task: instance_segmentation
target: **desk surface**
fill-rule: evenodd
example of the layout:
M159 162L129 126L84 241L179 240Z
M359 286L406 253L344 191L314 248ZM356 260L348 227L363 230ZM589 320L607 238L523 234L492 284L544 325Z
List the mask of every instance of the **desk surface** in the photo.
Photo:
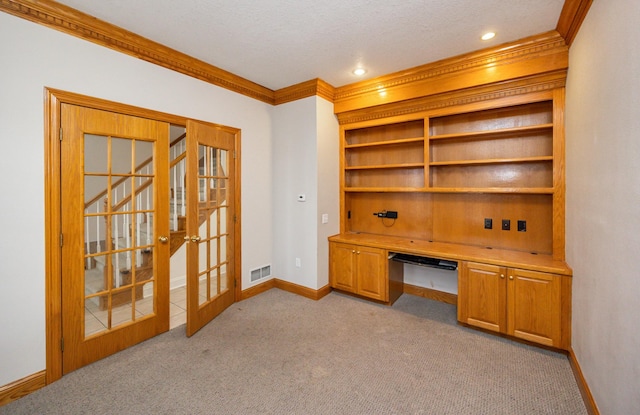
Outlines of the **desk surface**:
M329 241L345 243L384 249L393 252L404 253L457 261L470 261L493 264L499 266L520 268L563 275L572 276L572 270L564 261L554 260L550 255L546 255L500 249L494 249L482 247L405 238L361 233L345 233L329 237Z

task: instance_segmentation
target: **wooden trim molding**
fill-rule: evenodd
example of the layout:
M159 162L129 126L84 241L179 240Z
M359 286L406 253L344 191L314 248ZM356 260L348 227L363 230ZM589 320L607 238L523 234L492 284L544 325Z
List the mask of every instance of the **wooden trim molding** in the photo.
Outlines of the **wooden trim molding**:
M568 46L572 44L591 6L593 0L565 0L565 1L556 29L563 38Z
M0 10L10 14L118 51L272 105L277 105L316 95L335 103L335 112L340 113L357 109L396 102L554 70L568 67L567 46L573 39L593 0L566 0L556 31L549 32L523 39L519 41L419 66L377 78L336 88L318 78L274 91L239 76L116 26L51 0L0 0Z
M461 55L370 80L336 88L334 102L334 110L336 114L408 100L486 85L561 70L568 69L568 48L558 32L551 31L495 47Z
M60 141L57 132L61 129L60 110L61 102L56 94L49 90L45 89L45 134L44 138L45 158L45 276L45 315L46 337L46 384L52 383L62 377L62 288L61 265L62 251L59 240L61 233L60 215L61 211Z
M316 290L286 281L274 278L247 289L242 292L242 299L244 300L265 292L273 288L276 288L314 300L318 300L329 294L332 290L329 285L327 285L317 290Z
M8 384L4 386L0 387L0 406L2 406L19 399L45 386L46 386L46 379L45 371L41 371Z
M274 91L229 72L194 58L114 25L108 23L69 7L51 0L0 0L0 10L10 14L92 42L204 81L235 92L273 105L274 101Z
M590 415L601 415L598 409L592 394L584 377L579 364L577 360L576 356L572 348L569 348L568 353L568 358L575 378L579 389L586 407L587 411Z
M321 79L316 79L274 91L234 74L121 28L93 17L67 6L51 0L0 0L0 11L22 18L117 51L229 90L272 105L277 105L316 95L333 102L335 88Z
M275 278L270 280L266 281L259 284L251 287L242 291L241 300L245 300L258 295L276 287L276 282Z
M565 86L567 72L565 68L556 71L476 87L426 96L400 102L387 104L369 108L358 109L336 114L340 125L348 124L430 111L442 108L478 103L483 101L495 103L499 100L508 100L521 95L551 91Z
M315 79L309 81L294 85L275 91L275 97L274 104L278 105L312 96L319 96L333 103L335 88L326 82L320 79Z
M330 293L331 289L329 285L327 285L317 290L316 290L285 281L276 279L275 283L275 287L291 293L297 294L310 299L315 300L319 300Z
M431 289L429 288L416 286L404 283L403 288L404 293L422 297L425 298L454 305L457 305L457 300L458 296L455 294L448 293Z

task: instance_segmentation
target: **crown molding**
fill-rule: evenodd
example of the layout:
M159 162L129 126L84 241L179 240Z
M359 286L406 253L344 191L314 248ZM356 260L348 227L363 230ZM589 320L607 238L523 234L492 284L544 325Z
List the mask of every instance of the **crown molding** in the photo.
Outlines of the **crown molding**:
M274 105L278 105L312 96L319 96L333 103L335 88L326 82L320 79L315 79L280 89L275 91Z
M274 91L231 73L74 9L51 0L0 0L0 10L10 14L118 51L272 105L277 105L317 95L334 103L334 112L340 113L448 92L564 68L568 66L567 40L573 37L593 0L566 0L558 25L558 31L552 31L511 43L423 65L377 78L336 88L318 78Z
M565 2L558 21L556 29L565 40L567 45L570 46L578 32L591 6L593 0L565 0Z
M440 109L481 103L486 102L488 106L503 105L508 105L518 100L519 96L525 95L538 94L545 97L551 91L565 86L567 70L563 69L553 72L535 75L462 90L451 91L404 101L350 111L336 114L340 125L356 123L420 113L435 112Z
M232 91L274 105L274 91L243 78L158 43L74 9L51 0L0 0L0 10L10 14L92 42L204 81Z
M551 31L499 46L465 54L373 79L336 88L334 101L335 113L339 113L453 91L567 68L568 64L568 48L564 40L557 31Z

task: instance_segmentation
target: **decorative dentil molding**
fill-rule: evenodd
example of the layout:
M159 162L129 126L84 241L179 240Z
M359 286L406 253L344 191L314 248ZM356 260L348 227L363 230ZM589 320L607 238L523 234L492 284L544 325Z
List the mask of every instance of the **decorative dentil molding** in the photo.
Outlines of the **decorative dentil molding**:
M274 91L180 52L108 23L74 9L51 0L0 0L0 10L13 15L92 42L164 67L244 95L270 104L274 104Z
M274 105L278 105L312 96L319 96L333 103L335 88L326 82L320 79L315 79L294 85L275 91Z
M488 85L471 88L464 91L455 91L423 97L416 99L340 113L336 114L340 125L369 121L411 114L419 114L444 108L511 98L516 96L554 90L565 86L567 70L560 70L555 72L539 75Z
M51 0L0 0L0 10L13 15L121 52L267 103L276 105L316 95L333 102L356 98L375 93L381 88L394 88L405 87L431 79L465 73L487 66L503 65L554 52L560 47L565 47L575 35L593 0L566 0L558 24L557 32L551 32L495 48L471 53L416 67L370 80L335 88L322 80L316 79L274 91L243 78L133 33Z
M334 100L338 101L355 96L379 91L381 88L388 89L437 77L465 72L488 66L497 66L529 59L533 56L539 56L546 53L554 52L559 49L567 49L564 40L557 32L553 31L494 48L486 49L423 65L377 78L336 88Z

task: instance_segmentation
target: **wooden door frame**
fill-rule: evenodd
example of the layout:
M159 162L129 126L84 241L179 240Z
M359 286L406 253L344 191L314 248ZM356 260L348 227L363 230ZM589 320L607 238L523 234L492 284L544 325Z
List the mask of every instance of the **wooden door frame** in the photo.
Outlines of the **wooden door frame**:
M60 133L61 124L60 109L63 103L86 107L166 122L173 124L186 126L187 118L60 90L44 87L45 118L44 135L45 159L44 180L45 196L45 300L46 356L46 385L62 378L62 304L61 242L62 238L60 218L62 210L60 192L61 188L60 159L61 146ZM233 250L235 251L233 264L235 283L234 301L240 301L242 292L241 263L241 194L240 155L241 133L240 129L214 124L220 128L235 134L236 157L234 160L236 188L234 198L236 219L232 228L235 234Z

